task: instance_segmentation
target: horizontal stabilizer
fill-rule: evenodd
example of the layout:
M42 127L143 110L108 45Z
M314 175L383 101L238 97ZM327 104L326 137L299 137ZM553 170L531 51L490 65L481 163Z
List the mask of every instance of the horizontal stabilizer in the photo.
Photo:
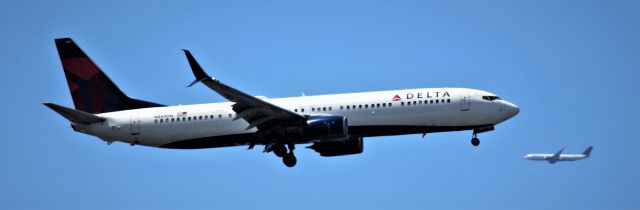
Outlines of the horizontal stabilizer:
M76 123L88 124L105 121L105 119L101 117L85 112L69 108L55 104L51 103L44 103L44 105L48 107L70 121Z

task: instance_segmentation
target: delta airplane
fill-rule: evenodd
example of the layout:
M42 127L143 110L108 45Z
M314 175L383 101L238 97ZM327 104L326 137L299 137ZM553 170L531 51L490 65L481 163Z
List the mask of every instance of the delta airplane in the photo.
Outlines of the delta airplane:
M489 92L464 88L427 88L280 98L269 99L261 96L253 96L225 84L207 75L188 50L184 50L187 60L196 79L191 85L202 83L228 100L229 102L171 106L135 99L128 96L115 85L70 38L62 38L55 41L74 104L75 109L51 103L43 104L69 120L74 131L96 136L110 144L117 141L153 147L181 149L213 148L244 145L251 149L256 145L264 145L264 152L272 152L283 159L285 166L292 167L298 162L293 152L296 144L312 144L308 147L323 156L336 156L363 153L363 137L413 134L423 134L439 132L473 130L471 144L477 146L480 142L476 134L494 130L494 126L515 116L520 110L517 106Z
M561 150L554 154L528 154L523 158L530 160L541 160L548 161L550 164L554 164L559 161L574 161L584 159L590 157L593 146L589 146L583 153L579 154L562 154L562 153L565 148L562 148Z

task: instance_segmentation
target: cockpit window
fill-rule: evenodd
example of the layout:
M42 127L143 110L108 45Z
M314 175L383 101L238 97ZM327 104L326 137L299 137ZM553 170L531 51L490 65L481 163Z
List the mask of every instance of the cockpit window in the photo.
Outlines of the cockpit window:
M500 100L501 98L497 96L482 96L482 99L485 100L489 101Z

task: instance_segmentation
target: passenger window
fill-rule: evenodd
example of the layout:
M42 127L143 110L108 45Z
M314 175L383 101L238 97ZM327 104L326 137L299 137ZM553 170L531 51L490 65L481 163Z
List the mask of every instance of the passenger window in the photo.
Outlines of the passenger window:
M401 106L404 106L404 102L401 102Z
M229 118L232 118L232 114L228 114Z
M392 105L392 103L388 103L388 106L391 107Z
M365 109L368 108L368 103L366 106L365 104Z
M439 100L436 99L435 102L437 105L439 102Z
M163 123L163 119L160 119L160 123Z
M219 113L218 118L220 118L221 120L222 116L221 113L220 115Z
M315 112L315 108L312 108L312 112Z
M352 105L352 109L356 109L356 105Z
M294 109L295 112L298 112L298 109Z
M350 106L347 106L346 109L349 110L350 108Z
M327 110L326 107L323 107L323 111L326 111Z
M344 106L340 106L340 110L343 110Z
M205 114L205 120L209 119L208 118L207 114L206 116Z
M175 118L171 118L171 122L174 122Z
M383 103L382 106L385 107L386 107L386 103Z
M430 100L430 104L433 104L434 103L433 100Z
M329 111L332 111L332 107L329 107Z
M359 109L362 109L362 105L359 105Z
M422 104L422 101L418 101L418 104Z
M413 105L416 105L416 101L413 101Z
M155 118L154 123L158 123L158 119L156 119Z
M301 109L301 112L304 112L304 109Z
M411 104L410 100L408 103L407 101L407 106L410 106Z
M202 120L202 116L199 116L199 120Z
M379 108L380 106L379 102L377 105L376 103L376 107Z

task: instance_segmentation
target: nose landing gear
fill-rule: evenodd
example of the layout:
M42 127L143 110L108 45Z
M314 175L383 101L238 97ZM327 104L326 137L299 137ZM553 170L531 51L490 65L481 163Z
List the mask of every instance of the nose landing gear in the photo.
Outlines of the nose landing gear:
M477 138L477 134L480 133L491 131L495 129L493 125L489 125L489 126L480 127L473 129L473 134L472 136L471 143L473 146L477 146L480 144L480 140Z
M480 144L480 140L477 138L477 134L474 130L473 136L472 134L471 144L474 146L478 146Z

